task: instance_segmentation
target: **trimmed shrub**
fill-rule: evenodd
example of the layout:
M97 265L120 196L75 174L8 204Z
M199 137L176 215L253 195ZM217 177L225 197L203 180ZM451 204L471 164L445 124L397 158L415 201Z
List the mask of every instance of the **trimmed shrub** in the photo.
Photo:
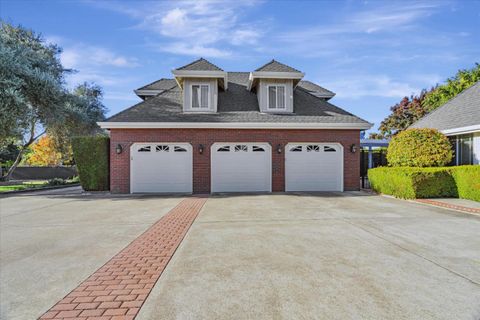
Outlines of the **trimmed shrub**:
M390 166L399 167L439 167L447 165L452 160L453 154L451 145L447 137L435 129L409 129L399 133L390 141L387 153L387 159Z
M76 163L82 188L87 191L104 191L109 190L109 138L106 136L81 136L72 139L72 146L74 158Z
M422 198L449 197L458 197L455 181L450 172L450 167L436 168L388 167L379 167L368 170L368 178L372 189L380 193L392 195L399 198L409 199Z
M466 166L431 168L391 167L380 167L368 170L368 176L372 189L380 193L391 195L400 198L408 199L423 198L448 197L457 197L471 200L480 201L480 165L468 165Z
M450 168L457 187L458 193L459 198L468 199L478 201L480 201L480 165L467 165L463 166L459 166Z

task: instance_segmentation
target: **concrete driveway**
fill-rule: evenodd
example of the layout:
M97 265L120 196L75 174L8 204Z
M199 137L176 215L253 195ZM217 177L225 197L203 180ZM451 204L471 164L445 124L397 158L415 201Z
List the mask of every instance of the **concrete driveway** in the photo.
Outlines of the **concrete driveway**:
M71 194L62 189L5 198L0 198L0 319L16 319L21 320L36 319L73 289L182 200L182 198L122 197L106 198L102 196L86 196Z
M401 319L480 319L480 218L423 205L358 192L354 193L314 195L271 195L210 198L141 310L137 319Z
M357 192L334 194L214 196L209 199L141 309L136 319L432 319L480 319L480 218L424 205ZM113 197L44 194L0 199L1 236L0 249L0 299L1 319L34 319L42 314L176 205L183 199L160 197Z

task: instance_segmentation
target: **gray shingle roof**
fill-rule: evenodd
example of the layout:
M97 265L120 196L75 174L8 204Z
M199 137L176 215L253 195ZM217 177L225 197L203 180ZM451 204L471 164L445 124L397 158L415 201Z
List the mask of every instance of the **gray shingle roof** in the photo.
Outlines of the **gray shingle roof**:
M275 72L296 72L300 73L302 72L298 70L287 65L281 63L272 59L272 61L271 61L257 69L255 71Z
M173 79L167 79L163 78L161 79L153 82L142 87L136 90L167 90L172 88L176 86L177 84L175 80Z
M440 130L444 130L471 126L480 124L480 82L478 82L446 103L425 116L410 127L412 128L434 128Z
M319 97L326 97L330 98L336 95L335 94L335 93L307 80L301 80L298 85L310 93Z
M182 70L201 71L223 71L223 69L222 69L210 62L203 58L201 58L184 66L178 68L175 70Z
M294 114L268 114L260 113L256 93L246 90L249 74L248 72L228 72L228 78L229 83L227 91L219 91L217 113L183 113L182 98L182 91L176 86L163 92L156 96L141 102L111 117L106 121L113 122L247 122L270 123L274 122L283 123L343 123L368 124L368 122L310 93L309 90L299 85L294 91Z

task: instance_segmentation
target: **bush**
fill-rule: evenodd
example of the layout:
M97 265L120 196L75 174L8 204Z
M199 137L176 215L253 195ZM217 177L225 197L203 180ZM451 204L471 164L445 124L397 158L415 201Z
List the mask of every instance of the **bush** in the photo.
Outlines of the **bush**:
M422 198L447 197L457 197L456 185L454 180L450 173L450 168L446 167L440 168L422 168L400 167L390 168L386 166L368 170L368 178L372 189L380 193L392 195L399 198L409 199Z
M480 165L467 165L465 166L451 167L452 175L455 181L458 192L458 197L460 198L473 200L480 201Z
M447 137L435 129L408 129L397 134L390 142L387 151L387 159L390 166L399 167L439 167L447 165L452 160L453 154L452 147Z
M49 182L47 184L50 186L55 186L62 185L66 184L66 180L65 180L61 178L54 178L47 181Z
M372 189L380 193L392 195L399 198L409 199L422 198L449 197L456 197L473 200L480 201L480 166L476 165L470 166L449 167L433 168L391 167L380 167L368 170L368 176Z
M76 137L72 139L72 146L74 158L76 163L82 188L87 191L104 191L109 190L109 138L106 136L84 136L80 137Z

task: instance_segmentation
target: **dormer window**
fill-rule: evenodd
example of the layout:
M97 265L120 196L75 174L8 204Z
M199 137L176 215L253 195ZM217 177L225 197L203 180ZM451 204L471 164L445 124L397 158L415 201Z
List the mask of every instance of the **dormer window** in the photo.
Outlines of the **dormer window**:
M268 88L268 102L267 100L268 109L279 109L283 110L286 109L286 89L285 85L269 85Z
M208 109L210 108L210 104L209 100L210 94L209 95L210 86L207 84L192 84L191 89L192 95L191 104L191 108L194 109Z

